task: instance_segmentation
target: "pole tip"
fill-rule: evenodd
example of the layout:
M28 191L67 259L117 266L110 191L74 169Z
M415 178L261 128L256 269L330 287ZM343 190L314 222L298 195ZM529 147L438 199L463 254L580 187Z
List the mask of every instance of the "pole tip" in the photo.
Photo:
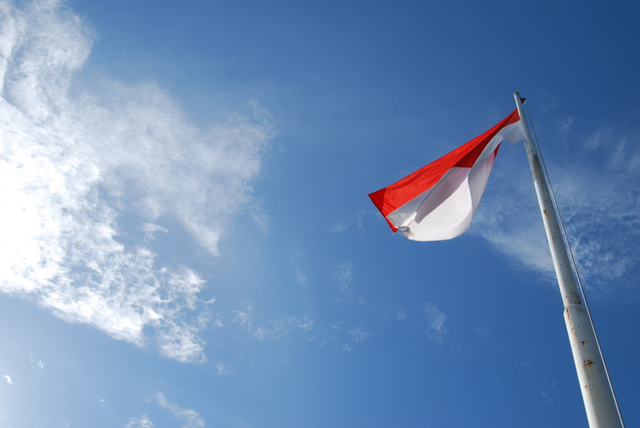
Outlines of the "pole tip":
M520 96L519 92L515 92L514 95L515 98L521 102L519 103L524 103L526 102L526 98Z

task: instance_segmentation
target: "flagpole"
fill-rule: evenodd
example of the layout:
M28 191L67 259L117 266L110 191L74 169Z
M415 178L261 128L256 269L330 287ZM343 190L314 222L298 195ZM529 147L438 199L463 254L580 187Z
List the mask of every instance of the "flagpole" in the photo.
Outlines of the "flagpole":
M582 301L562 233L539 155L525 118L520 95L516 92L514 96L526 137L526 148L539 204L564 305L564 316L585 407L590 428L623 428L623 424L606 370L590 317Z

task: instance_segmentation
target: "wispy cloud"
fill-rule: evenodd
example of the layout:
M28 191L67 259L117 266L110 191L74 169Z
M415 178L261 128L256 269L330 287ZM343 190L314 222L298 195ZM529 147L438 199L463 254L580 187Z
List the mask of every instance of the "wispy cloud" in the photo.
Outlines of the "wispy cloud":
M357 326L346 331L351 342L345 342L342 347L342 350L349 353L352 352L354 344L361 342L371 336L371 333L363 331L361 326Z
M331 225L327 230L331 233L339 233L344 231L351 227L355 227L357 229L361 229L363 224L363 217L368 214L379 215L373 210L366 211L361 211L349 216L340 219Z
M371 333L367 332L364 332L360 326L357 327L349 330L348 332L349 334L352 338L354 342L358 342L362 341L371 336Z
M267 112L252 104L253 119L234 114L206 130L190 124L173 100L153 83L129 86L104 79L91 94L75 87L72 97L69 89L92 48L91 32L81 19L56 1L37 1L22 3L23 10L0 0L0 179L3 184L0 189L0 291L30 298L66 321L88 323L116 338L142 346L149 342L144 331L155 332L155 342L163 355L183 361L205 361L203 343L197 334L204 324L191 321L197 294L206 285L199 275L186 267L158 266L157 255L143 239L125 245L118 238L129 225L128 213L134 212L145 220L141 226L149 240L155 231L165 231L161 219L172 218L212 255L218 254L218 243L237 211L250 201L251 185L261 169L261 155L272 132Z
M385 308L384 311L384 315L383 315L385 319L393 319L401 321L407 318L407 314L406 311L399 307L399 305L395 305L396 307L392 309L393 308Z
M231 322L237 323L245 329L254 337L261 340L270 339L280 339L295 331L302 333L309 333L314 327L314 321L305 316L299 317L288 316L276 321L270 320L260 326L254 325L252 316L253 306L247 306L244 310L234 311L234 317Z
M195 410L183 408L169 402L162 393L158 393L156 396L157 403L162 407L169 410L173 414L176 419L180 420L183 428L200 428L205 426L205 422Z
M9 385L13 385L14 384L10 376L9 375L5 375L4 378L6 380Z
M219 375L226 375L230 373L230 366L221 362L214 366L216 369L216 374Z
M262 206L263 200L259 198L253 205L249 207L249 211L253 219L259 227L264 235L269 234L269 217L264 211Z
M424 303L424 311L426 315L428 323L428 327L427 332L430 338L436 341L441 342L444 337L447 333L447 329L445 325L445 322L447 318L445 314L433 303Z
M357 344L359 344L364 341L373 334L364 330L361 325L347 325L342 321L336 321L323 328L318 328L317 335L312 337L310 341L315 340L319 341L318 347L323 348L330 346L336 347L345 352L351 352Z
M161 226L151 223L144 222L140 227L145 233L145 239L148 240L152 240L154 237L154 233L158 232L162 232L166 234L169 230Z
M308 282L308 279L301 265L304 258L304 254L301 250L296 248L290 255L289 257L291 268L292 266L294 276L300 285L307 286Z
M153 424L146 415L143 415L139 418L133 418L123 427L128 428L152 428Z
M367 300L361 295L353 292L352 288L352 284L354 277L353 271L354 267L353 263L349 260L334 264L331 276L334 282L337 286L340 294L337 300L348 301L357 305L363 305L367 303Z
M30 362L34 370L36 365L40 370L44 370L44 362L40 359L36 361L36 359L33 353L30 353L29 356Z
M349 221L345 219L341 219L332 225L329 229L330 233L338 233L343 231L347 229L349 224Z
M335 265L333 273L333 278L336 284L338 285L340 293L347 297L348 299L352 298L353 294L350 287L353 277L352 270L353 272L353 263L348 260L343 262L342 262Z
M640 256L640 190L637 185L640 180L640 147L637 142L637 133L622 125L618 127L605 127L594 130L573 147L571 158L548 157L546 161L570 241L583 279L587 287L601 296L616 291L627 290L633 297L638 298L636 279L640 271L637 261ZM553 268L528 165L519 161L515 163L501 163L487 190L486 196L470 231L488 240L501 252L518 261L522 266L545 275L555 283ZM558 132L562 131L564 125L560 123Z
M165 316L163 324L156 328L156 343L162 356L184 362L189 362L194 361L203 362L207 360L204 354L204 342L198 335L199 331L203 330L206 326L209 319L207 313L201 313L199 317L195 320L184 320L179 317Z
M372 333L364 330L362 326L346 324L340 320L329 324L319 325L307 316L286 316L276 320L270 320L256 323L253 316L254 306L249 306L244 309L235 311L230 323L235 323L245 330L254 338L262 341L285 340L285 338L302 341L306 343L315 343L320 348L331 346L350 353L355 346L370 337ZM224 371L228 368L221 363L216 368Z

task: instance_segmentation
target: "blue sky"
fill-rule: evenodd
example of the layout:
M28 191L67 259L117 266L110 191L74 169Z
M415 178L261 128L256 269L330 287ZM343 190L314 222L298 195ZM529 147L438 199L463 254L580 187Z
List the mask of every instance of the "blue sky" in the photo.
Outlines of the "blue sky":
M365 194L384 187L489 129L514 109L513 91L525 95L574 250L626 424L638 426L637 390L640 349L633 333L640 324L639 255L640 110L638 5L632 2L437 2L69 1L41 0L15 2L0 0L0 183L0 427L469 427L587 426L586 419L524 146L502 146L472 227L451 241L418 243L394 235Z

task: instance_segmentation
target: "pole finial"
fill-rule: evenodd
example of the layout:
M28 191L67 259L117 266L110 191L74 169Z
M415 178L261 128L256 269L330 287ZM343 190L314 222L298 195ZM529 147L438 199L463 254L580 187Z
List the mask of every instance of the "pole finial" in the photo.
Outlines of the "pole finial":
M521 104L526 102L526 98L522 97L521 97L519 92L515 92L514 95L515 100Z

